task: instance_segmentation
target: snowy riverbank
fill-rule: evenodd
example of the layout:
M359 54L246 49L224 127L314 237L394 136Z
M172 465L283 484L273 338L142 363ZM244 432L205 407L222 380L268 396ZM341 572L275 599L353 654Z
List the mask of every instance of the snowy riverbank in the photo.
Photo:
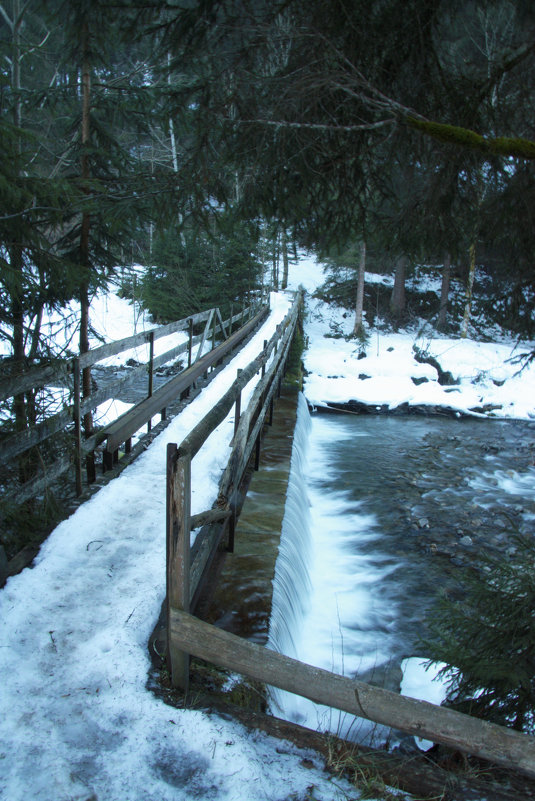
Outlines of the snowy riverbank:
M305 379L304 392L310 405L319 406L354 401L365 405L387 408L391 411L404 407L442 408L463 414L506 419L535 419L535 362L523 370L517 360L519 355L535 348L535 342L518 344L513 338L496 342L484 342L467 339L442 337L423 324L419 332L414 328L408 331L386 333L370 330L365 359L359 356L362 349L357 341L343 338L351 333L354 320L351 313L308 296L308 318L305 325L308 347L304 355L304 364L308 374ZM294 267L292 287L301 282L310 293L324 281L323 269L314 258L306 259L306 275L301 279L298 270ZM442 370L451 372L456 384L449 386L439 384L437 370L432 365L416 362L414 347L437 360ZM439 293L441 288L437 279L434 289ZM366 280L373 280L374 276L368 275Z

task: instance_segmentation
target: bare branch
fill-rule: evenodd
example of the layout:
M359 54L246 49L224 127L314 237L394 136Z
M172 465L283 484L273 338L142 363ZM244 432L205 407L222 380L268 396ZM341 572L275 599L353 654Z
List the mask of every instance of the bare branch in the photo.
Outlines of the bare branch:
M0 2L0 15L3 17L11 31L12 33L14 29L14 23L8 15L2 4Z
M350 125L315 123L293 122L282 120L248 119L240 120L236 120L226 117L225 119L235 124L255 124L269 126L279 128L286 128L337 131L352 132L376 129L396 123L396 118L391 118L375 122Z

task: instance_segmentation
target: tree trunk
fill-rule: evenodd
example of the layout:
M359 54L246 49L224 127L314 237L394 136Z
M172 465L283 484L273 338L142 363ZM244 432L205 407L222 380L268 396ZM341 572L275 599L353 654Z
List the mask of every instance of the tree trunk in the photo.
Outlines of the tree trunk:
M23 295L24 269L22 243L17 235L16 226L13 227L14 239L9 248L10 268L12 277L11 288L11 312L13 331L13 354L16 371L22 371L24 367L25 356L24 341L24 299ZM20 31L25 8L21 14L20 5L20 0L13 0L11 27L12 38L11 73L11 86L16 96L13 112L13 124L16 130L21 128L21 102L20 98L21 82L21 60ZM20 431L26 428L26 408L24 394L14 397L15 430ZM18 138L18 150L19 156L21 151L21 142Z
M476 251L476 245L474 241L470 246L469 251L469 270L466 291L466 298L463 319L461 327L461 338L467 338L469 321L470 321L474 279L475 275L475 269L476 263L475 259Z
M440 305L437 323L437 330L442 331L445 327L446 323L447 311L449 296L450 277L451 267L451 258L449 253L446 253L444 258L441 287Z
M288 257L287 234L286 229L283 229L281 243L283 263L283 272L281 288L283 290L287 289L288 283L289 262Z
M405 290L406 269L407 261L406 256L401 256L396 260L394 283L390 306L391 314L396 322L400 322L404 316L406 307Z
M82 273L81 279L80 300L81 315L80 322L80 338L79 345L81 355L89 350L89 298L90 260L89 253L90 215L88 211L83 211L80 238L80 265ZM90 137L90 91L89 36L87 23L85 23L82 34L82 73L81 77L82 89L82 113L81 134L82 154L81 167L82 179L86 180L90 179L90 170L88 148ZM82 398L88 397L91 393L91 367L85 367L82 373ZM87 438L93 431L92 413L90 411L84 415L84 431Z
M364 240L361 244L360 259L359 264L357 286L355 313L355 319L353 333L355 336L360 337L364 335L363 316L363 307L365 278L366 256L366 243Z
M278 232L275 232L273 239L273 257L272 282L272 286L274 291L278 291L279 287L279 262L278 239Z

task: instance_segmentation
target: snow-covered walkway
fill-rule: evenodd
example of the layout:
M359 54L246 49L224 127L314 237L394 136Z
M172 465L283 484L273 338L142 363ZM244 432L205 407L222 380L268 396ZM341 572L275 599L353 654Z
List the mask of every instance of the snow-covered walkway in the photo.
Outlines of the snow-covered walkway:
M261 734L252 736L237 724L199 711L171 709L146 689L149 666L147 643L165 594L165 455L167 442L180 442L234 380L237 368L254 359L291 304L285 295L272 295L272 314L257 335L196 399L164 431L138 460L55 529L44 545L33 567L10 579L0 594L0 797L6 801L158 801L202 798L227 800L286 799L293 791L303 798L307 787L314 785L322 799L345 798L321 771L301 766L302 753L290 746L276 752L277 743ZM232 415L215 431L193 462L192 513L209 508L216 496L218 478L227 458L233 423Z

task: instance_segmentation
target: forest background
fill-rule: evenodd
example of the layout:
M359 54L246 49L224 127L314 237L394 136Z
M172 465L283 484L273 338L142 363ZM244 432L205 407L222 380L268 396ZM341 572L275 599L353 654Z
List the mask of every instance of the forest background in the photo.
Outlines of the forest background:
M78 298L82 312L78 350L88 350L89 303L96 288L118 274L126 294L136 294L157 321L175 319L216 303L223 307L266 284L284 287L288 254L297 244L313 247L343 269L336 284L356 298L355 334L363 333L363 269L395 275L394 289L383 310L398 325L411 313L404 290L405 277L416 264L440 265L443 279L441 303L427 309L438 328L468 333L476 263L486 280L478 296L489 316L521 336L532 334L533 299L535 110L533 105L535 11L531 2L395 0L312 3L215 0L192 2L72 2L5 0L0 5L0 336L9 342L11 355L2 363L2 373L13 373L62 355L41 334L42 313ZM467 299L461 308L447 308L450 275L464 281ZM13 425L19 429L27 425L28 399L20 397L14 403ZM127 268L136 263L148 265L139 287Z

